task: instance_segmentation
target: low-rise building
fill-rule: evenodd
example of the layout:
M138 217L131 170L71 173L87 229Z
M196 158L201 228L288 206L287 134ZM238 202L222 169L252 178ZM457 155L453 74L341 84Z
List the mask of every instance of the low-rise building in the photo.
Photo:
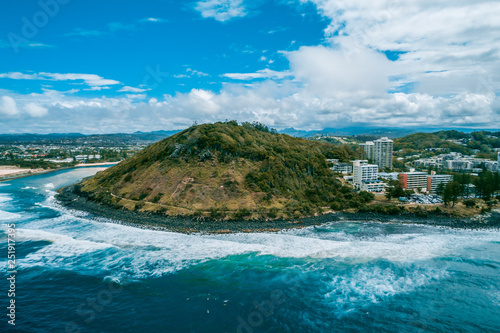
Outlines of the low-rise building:
M436 194L436 190L437 190L440 184L446 185L448 182L453 181L453 176L451 175L441 175L433 174L435 175L428 176L427 179L427 192L431 193L432 194Z
M487 161L486 163L485 161L485 166L486 170L494 172L496 172L500 170L500 163L496 161Z
M338 164L334 164L332 168L330 169L336 172L347 174L353 173L353 168L352 164L348 163L336 163Z
M379 177L386 180L398 180L399 174L398 172L393 172L389 173L383 172L379 172Z
M360 188L359 186L360 191L375 192L382 192L385 190L386 184L385 184L382 182L377 180L375 181L365 181L361 182Z
M408 190L416 189L421 190L423 189L425 191L427 188L427 173L425 172L407 172L403 173L399 173L399 181L400 185L403 189Z

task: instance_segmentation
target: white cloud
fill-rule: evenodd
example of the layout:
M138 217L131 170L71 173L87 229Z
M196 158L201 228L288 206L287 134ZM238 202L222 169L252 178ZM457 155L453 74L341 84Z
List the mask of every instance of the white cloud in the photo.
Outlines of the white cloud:
M181 74L173 75L174 78L190 78L193 76L202 77L206 77L210 76L209 74L196 70L190 69L192 68L187 68L186 70L186 74Z
M112 88L108 86L94 86L92 87L87 89L83 89L83 90L88 91L95 91L108 90Z
M225 22L238 17L244 17L247 13L244 5L242 0L204 0L196 3L195 9L199 11L204 18L213 18L218 21Z
M306 84L309 91L326 96L337 94L342 91L351 93L358 92L375 92L382 93L387 91L389 85L388 76L390 74L391 62L382 54L369 50L364 51L353 55L349 58L345 57L342 51L320 46L316 47L302 47L298 51L287 53L294 76Z
M40 77L36 74L26 74L18 72L10 72L8 73L0 73L0 78L6 78L20 80L38 80L39 78Z
M478 92L477 87L470 87L470 82L483 82L478 84L484 87L484 82L488 82L488 90L500 90L500 49L498 45L498 36L500 32L500 21L497 14L500 10L499 1L478 0L444 1L416 0L399 1L387 0L374 1L362 0L341 1L329 0L300 0L316 4L320 13L332 21L324 33L332 46L343 51L347 59L366 50L399 52L399 57L396 62L398 66L398 80L402 83L416 83L415 87L416 91L438 95L455 94L471 91ZM435 76L436 72L446 73ZM490 74L494 80L489 79Z
M16 41L12 43L2 40L0 40L0 48L12 48L17 50L19 48L50 48L55 47L52 45L39 42L20 41Z
M37 80L60 81L75 81L82 80L86 84L90 86L95 87L121 84L121 82L115 80L105 79L97 75L93 74L84 74L66 73L68 74L52 73L43 72L32 74L25 74L17 72L11 72L7 73L0 73L0 78L6 78L20 80Z
M42 117L47 115L48 114L48 110L45 108L38 105L34 103L29 103L24 106L24 110L30 115L33 117Z
M198 76L201 77L205 77L210 76L209 74L196 70L190 69L192 68L188 68L187 67L186 72L191 74L192 75Z
M22 95L9 93L10 102L16 100L19 105L24 106L31 103L42 105L49 111L43 119L35 119L23 114L13 114L19 117L25 117L21 120L7 117L0 123L0 132L12 131L23 131L27 128L36 132L59 131L71 131L91 133L146 131L165 129L176 129L190 126L195 119L199 123L234 119L241 121L259 121L278 128L292 127L304 129L321 129L327 127L344 127L367 124L372 126L395 127L459 127L498 128L500 124L500 99L493 96L475 93L463 93L450 97L433 96L425 93L399 93L391 94L374 91L352 92L345 90L331 92L323 91L318 92L299 80L284 80L279 83L267 80L251 84L228 84L218 93L202 89L194 89L187 93L179 93L173 96L166 95L162 98L148 98L145 94L129 95L117 98L85 98L61 93L53 90L38 94Z
M127 92L138 93L145 92L149 90L151 89L149 89L139 88L127 86L125 86L119 90L117 91L120 92Z
M14 116L18 114L19 112L16 102L12 97L6 96L2 96L0 107L0 113L6 116Z
M87 85L92 86L100 86L117 85L122 83L115 80L105 79L97 75L93 74L76 74L70 73L66 74L52 73L45 73L41 72L40 74L41 76L50 79L48 80L60 81L83 80Z
M147 95L145 94L128 94L126 95L129 100L137 99L138 100L147 99Z
M277 79L281 79L292 75L291 71L285 71L281 72L268 69L258 70L258 71L254 73L228 73L221 75L230 79L239 80L244 80L263 79L270 78Z
M145 18L141 20L141 22L145 22L158 23L162 23L167 22L167 20L159 18L151 17L147 18Z

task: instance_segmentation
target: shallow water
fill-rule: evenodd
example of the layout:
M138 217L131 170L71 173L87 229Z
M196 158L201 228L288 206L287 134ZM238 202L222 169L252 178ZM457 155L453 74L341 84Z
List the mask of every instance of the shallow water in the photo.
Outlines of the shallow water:
M0 238L6 248L7 224L15 223L17 237L16 330L22 332L349 332L425 332L429 331L500 332L500 232L496 230L481 231L457 230L425 226L370 223L340 223L276 233L217 235L188 235L147 230L87 218L85 213L69 211L58 205L54 198L56 189L93 174L103 168L87 168L62 171L0 183ZM6 282L3 278L3 304L8 305ZM11 330L4 313L0 329ZM7 255L5 250L1 265L7 266Z

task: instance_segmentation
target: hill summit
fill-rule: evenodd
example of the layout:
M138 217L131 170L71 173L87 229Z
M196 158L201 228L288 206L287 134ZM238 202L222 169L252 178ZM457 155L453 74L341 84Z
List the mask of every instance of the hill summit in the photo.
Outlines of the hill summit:
M335 205L340 208L348 201L359 197L351 188L343 187L329 168L327 158L336 158L346 161L356 156L347 146L337 146L280 134L259 123L244 123L240 126L235 120L223 123L196 125L152 145L130 158L86 180L77 186L76 191L87 198L117 208L176 216L204 216L216 219L281 218L309 216Z

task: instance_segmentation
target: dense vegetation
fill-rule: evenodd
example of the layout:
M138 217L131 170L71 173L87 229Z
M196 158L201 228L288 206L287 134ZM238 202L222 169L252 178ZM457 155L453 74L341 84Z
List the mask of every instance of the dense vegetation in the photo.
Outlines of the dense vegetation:
M37 160L12 159L11 159L4 159L0 160L0 165L9 166L16 166L21 168L38 169L55 169L59 167L59 165L55 163L49 161ZM70 163L66 166L71 166L77 163Z
M441 131L433 133L419 133L413 134L400 138L394 140L394 148L396 151L401 150L406 150L411 153L420 150L432 148L440 148L455 152L459 152L466 155L469 155L473 153L472 149L476 149L483 153L489 153L492 148L500 148L500 132L493 132L483 131L473 132L469 134L453 130ZM458 144L449 140L460 140L463 144Z
M449 149L450 151L459 152L463 154L471 154L472 152L469 148L449 141L444 137L439 135L440 132L435 133L419 133L413 134L400 138L394 140L394 151L402 150L417 151L430 148L436 148Z
M339 210L364 204L373 199L372 195L358 194L351 188L342 186L330 169L326 159L335 158L345 162L358 157L348 146L336 146L281 134L259 123L244 123L240 125L235 121L228 122L195 126L152 145L135 156L107 170L84 182L80 188L81 193L96 200L116 207L176 215L198 215L216 218L285 217L298 217L313 214L332 207Z

